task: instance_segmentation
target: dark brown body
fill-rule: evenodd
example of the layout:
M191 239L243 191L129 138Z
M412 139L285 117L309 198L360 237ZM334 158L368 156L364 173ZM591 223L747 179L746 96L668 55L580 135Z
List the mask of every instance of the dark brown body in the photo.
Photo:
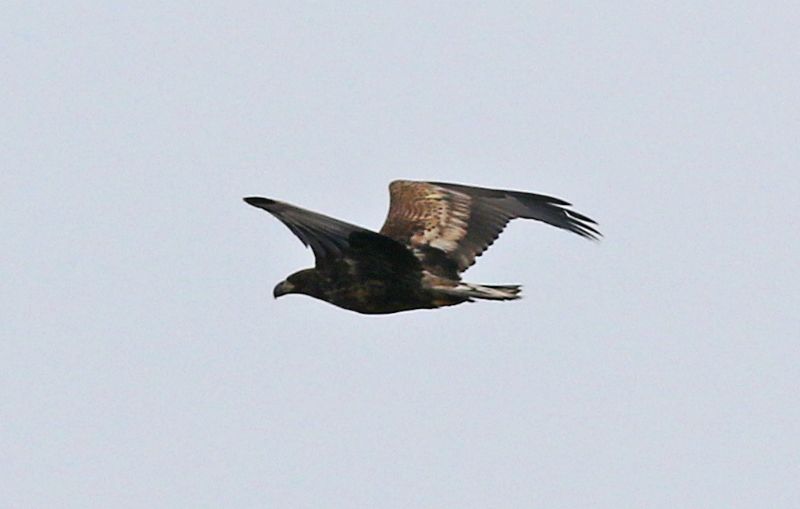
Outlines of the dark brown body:
M299 293L311 296L349 310L365 314L386 314L417 309L430 309L457 304L471 300L468 295L456 295L443 293L442 289L456 288L457 283L427 274L422 274L420 269L410 272L393 272L390 265L365 267L361 261L346 255L340 261L332 265L318 269L314 268L302 270L289 276L286 281L276 286L276 296L288 293Z
M439 295L430 290L426 290L418 286L413 289L408 288L404 291L398 292L396 286L390 282L378 280L354 281L337 281L335 285L330 286L324 295L311 295L342 308L365 314L385 314L418 309L434 309L439 307L453 305L468 301L467 297L459 298L451 296Z

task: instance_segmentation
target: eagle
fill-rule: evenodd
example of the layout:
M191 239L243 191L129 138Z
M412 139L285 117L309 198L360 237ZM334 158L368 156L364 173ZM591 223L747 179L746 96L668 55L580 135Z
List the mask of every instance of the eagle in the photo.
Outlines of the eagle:
M569 208L572 204L555 197L524 192L483 188L450 183L397 180L389 183L390 204L387 218L381 229L377 232L283 202L263 197L245 197L244 202L270 213L287 226L314 254L315 266L291 274L274 288L274 298L289 294L304 294L345 309L365 314L386 314L419 309L432 309L480 300L514 300L520 297L520 285L482 285L462 281L461 276L498 237L510 220L518 218L537 220L569 231L588 239L597 240L601 237L594 220Z

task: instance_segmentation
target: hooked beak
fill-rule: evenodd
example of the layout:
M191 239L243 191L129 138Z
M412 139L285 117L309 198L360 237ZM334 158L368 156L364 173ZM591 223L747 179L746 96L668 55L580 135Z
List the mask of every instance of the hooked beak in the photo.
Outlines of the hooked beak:
M282 281L276 285L274 289L273 294L276 299L281 296L293 292L295 287L293 284L287 281Z

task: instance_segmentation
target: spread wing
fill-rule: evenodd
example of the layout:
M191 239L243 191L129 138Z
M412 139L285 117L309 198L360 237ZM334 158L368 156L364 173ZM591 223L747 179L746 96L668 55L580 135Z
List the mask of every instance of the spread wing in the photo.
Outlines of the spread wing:
M377 235L375 232L317 213L282 202L262 197L248 197L243 200L253 206L265 210L273 215L287 226L306 246L310 246L315 256L317 267L321 266L328 262L342 257L343 252L350 247L350 237L353 233Z
M390 206L387 219L379 232L415 250L429 269L450 277L466 270L496 239L510 220L517 218L535 219L572 232L589 239L598 239L601 235L594 227L597 223L591 219L567 208L570 204L558 198L524 192L488 189L448 183L405 181L395 181L390 184Z

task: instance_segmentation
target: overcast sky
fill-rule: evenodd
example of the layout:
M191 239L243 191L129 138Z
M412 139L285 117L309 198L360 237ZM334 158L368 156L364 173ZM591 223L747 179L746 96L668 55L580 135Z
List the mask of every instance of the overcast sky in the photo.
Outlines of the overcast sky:
M98 507L455 508L790 508L800 499L800 228L800 12L794 2L547 3L363 2L77 2L11 2L0 20L0 198L2 205L0 320L0 504L4 508ZM264 195L378 229L387 211L389 181L398 178L427 179L544 193L564 198L598 221L606 239L596 244L539 223L516 221L464 278L476 283L525 285L523 300L365 317L300 295L272 300L274 283L313 262L312 254L276 219L241 202L241 196Z

